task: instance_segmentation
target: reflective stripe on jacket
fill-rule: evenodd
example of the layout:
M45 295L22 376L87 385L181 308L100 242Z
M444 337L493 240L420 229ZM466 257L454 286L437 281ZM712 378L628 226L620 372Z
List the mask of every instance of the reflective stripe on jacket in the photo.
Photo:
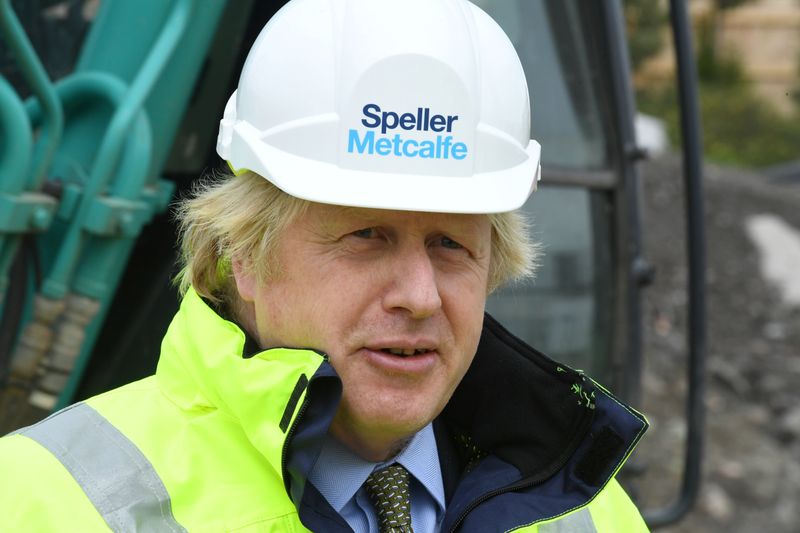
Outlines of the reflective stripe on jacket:
M35 425L0 440L0 530L51 531L350 531L342 519L306 479L341 395L341 383L324 355L313 351L281 348L249 354L245 335L237 325L221 318L191 290L166 333L156 375L76 404ZM644 419L580 373L551 361L520 342L487 316L478 355L435 427L447 502L443 531L634 532L647 530L640 515L613 477L647 428Z

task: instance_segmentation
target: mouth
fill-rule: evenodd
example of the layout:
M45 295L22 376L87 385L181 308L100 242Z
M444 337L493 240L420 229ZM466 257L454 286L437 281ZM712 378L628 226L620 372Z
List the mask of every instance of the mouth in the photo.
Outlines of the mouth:
M433 351L432 349L427 347L415 348L380 348L378 351L395 356L398 356L404 358L421 355Z
M367 348L362 352L370 364L381 372L397 376L415 376L420 377L428 374L435 369L440 359L438 348L434 343L411 343L398 346L385 346L376 345Z

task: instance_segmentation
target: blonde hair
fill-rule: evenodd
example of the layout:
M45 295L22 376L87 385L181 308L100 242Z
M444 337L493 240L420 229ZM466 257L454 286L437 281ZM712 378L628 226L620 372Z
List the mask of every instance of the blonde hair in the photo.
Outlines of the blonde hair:
M180 232L181 270L175 279L183 295L191 285L198 294L216 303L234 305L236 293L231 270L231 257L248 258L258 281L265 282L278 273L280 265L276 264L274 252L286 227L304 213L310 202L288 195L264 178L251 171L235 176L222 172L201 181L194 187L190 196L179 201L175 210ZM523 279L533 274L539 249L529 238L526 220L519 211L488 215L492 226L492 247L488 288L490 292L509 282Z

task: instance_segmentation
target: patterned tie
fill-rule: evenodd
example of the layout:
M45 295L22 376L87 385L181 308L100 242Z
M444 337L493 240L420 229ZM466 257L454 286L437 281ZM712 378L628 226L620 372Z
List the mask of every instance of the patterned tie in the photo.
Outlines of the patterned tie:
M380 533L414 533L411 524L409 482L409 472L397 462L387 467L372 473L365 482L365 488L374 506L380 523L379 528Z

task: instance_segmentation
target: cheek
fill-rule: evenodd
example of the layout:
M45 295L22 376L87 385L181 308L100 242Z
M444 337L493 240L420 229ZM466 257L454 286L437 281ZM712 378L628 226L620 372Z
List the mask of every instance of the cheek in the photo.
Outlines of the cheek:
M438 284L441 296L453 310L463 317L468 317L472 315L482 316L487 296L488 280L488 273L483 269L470 269L455 275L443 275L439 277Z
M307 331L310 320L307 302L299 288L286 280L278 281L273 280L260 288L255 303L256 323L260 339L265 348L284 346L289 347L305 347L310 340Z
M452 326L456 341L464 351L468 353L469 360L473 356L481 335L486 299L486 283L459 284L448 289L447 297L443 299L446 314Z
M317 274L308 276L306 282L297 283L290 279L272 282L260 290L256 305L256 320L260 338L271 347L280 346L317 349L333 356L342 350L340 345L347 336L347 329L357 314L355 287L345 287L341 282Z

